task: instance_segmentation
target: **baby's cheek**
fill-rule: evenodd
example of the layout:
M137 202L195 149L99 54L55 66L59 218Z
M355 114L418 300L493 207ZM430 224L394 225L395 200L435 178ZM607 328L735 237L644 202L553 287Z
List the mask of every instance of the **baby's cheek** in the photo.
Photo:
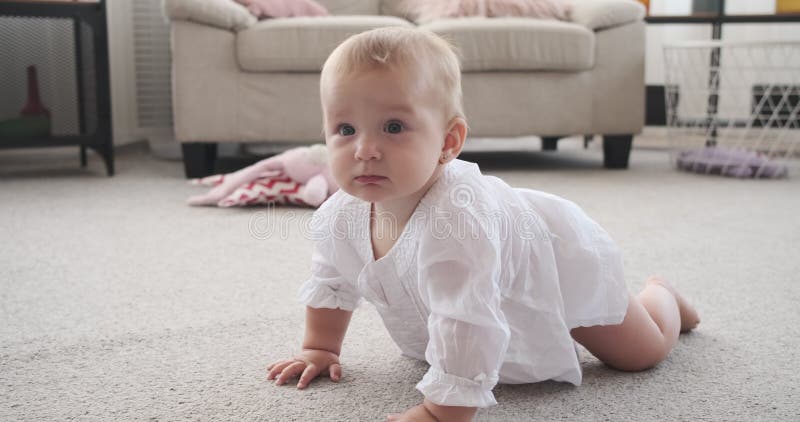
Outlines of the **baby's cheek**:
M330 162L332 174L336 182L342 187L349 183L351 178L350 172L352 165L346 160L339 158L338 160L335 156L331 156Z
M339 168L343 166L343 161L346 161L346 154L341 147L334 145L329 145L328 147L329 161L333 170L335 171Z

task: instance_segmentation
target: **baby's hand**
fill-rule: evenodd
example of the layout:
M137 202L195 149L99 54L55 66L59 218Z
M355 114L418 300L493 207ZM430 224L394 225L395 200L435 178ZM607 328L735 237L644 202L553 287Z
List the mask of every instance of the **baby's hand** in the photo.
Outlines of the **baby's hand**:
M279 361L271 364L267 367L268 371L268 380L276 379L276 385L281 385L298 374L302 374L297 385L297 389L303 389L315 378L327 370L332 381L337 382L341 379L341 368L338 355L324 350L310 349L304 349L300 354L291 359Z

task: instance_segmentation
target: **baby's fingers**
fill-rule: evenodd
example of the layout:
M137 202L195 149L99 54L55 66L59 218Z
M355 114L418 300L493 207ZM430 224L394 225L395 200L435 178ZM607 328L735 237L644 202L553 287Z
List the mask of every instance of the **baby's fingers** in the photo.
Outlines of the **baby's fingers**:
M284 369L276 379L276 385L281 385L291 378L299 374L304 370L306 366L305 362L300 361L296 361Z
M293 360L285 360L270 364L267 368L269 372L268 371L267 378L268 380L272 380L279 374L288 366L297 361Z
M319 375L320 371L316 365L311 364L306 367L301 376L298 382L297 387L298 389L302 389L306 387L311 381Z
M276 361L268 365L266 369L269 370L278 365L286 362L290 360L278 360L280 361Z
M338 382L341 378L342 374L342 370L341 365L337 363L334 363L329 366L329 370L330 378L333 382Z

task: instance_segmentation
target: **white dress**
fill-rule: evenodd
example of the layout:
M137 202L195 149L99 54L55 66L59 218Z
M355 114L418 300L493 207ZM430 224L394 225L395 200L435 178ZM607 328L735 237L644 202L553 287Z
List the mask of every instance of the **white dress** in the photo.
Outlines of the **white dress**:
M455 160L446 166L441 177L424 196L397 241L384 257L374 261L370 235L370 204L339 190L321 206L312 219L312 233L316 244L312 259L312 276L299 290L299 300L310 307L354 310L362 298L375 306L394 341L405 355L427 361L431 367L416 387L431 401L440 405L486 407L497 404L491 390L498 383L528 383L552 379L580 385L582 375L570 328L581 326L620 324L625 316L628 299L620 255L609 235L572 202L540 191L512 188L496 177L482 175L476 164Z

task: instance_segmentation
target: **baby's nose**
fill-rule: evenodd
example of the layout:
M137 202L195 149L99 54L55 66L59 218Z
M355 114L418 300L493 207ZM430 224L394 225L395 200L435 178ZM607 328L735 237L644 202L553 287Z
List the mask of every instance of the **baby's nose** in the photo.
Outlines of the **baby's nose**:
M358 141L355 154L355 158L359 160L363 160L380 159L381 155L378 145L377 141L368 136L362 136Z

